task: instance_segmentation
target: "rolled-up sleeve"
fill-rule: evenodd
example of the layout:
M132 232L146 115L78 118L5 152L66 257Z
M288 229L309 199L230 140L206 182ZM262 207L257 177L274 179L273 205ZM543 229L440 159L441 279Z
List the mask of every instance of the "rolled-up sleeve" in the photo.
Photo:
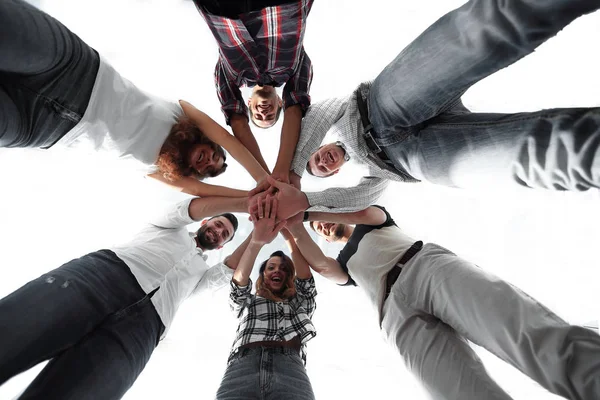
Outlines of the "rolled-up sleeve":
M247 285L243 286L238 286L232 279L230 282L230 292L229 301L231 310L237 318L239 318L244 308L251 300L251 292L252 282L250 279Z
M311 319L316 309L316 303L315 299L317 292L314 277L311 277L307 279L302 279L296 278L295 282L297 294L301 301L301 305L303 306L307 314Z
M214 79L218 97L221 104L221 109L226 119L226 122L229 126L231 117L234 114L239 114L247 116L248 110L240 90L236 83L231 81L225 71L221 61L216 64Z
M311 99L309 94L313 73L313 69L311 60L302 48L302 55L300 61L300 66L296 72L287 82L283 90L283 103L284 109L297 104L301 106L303 117L310 106Z

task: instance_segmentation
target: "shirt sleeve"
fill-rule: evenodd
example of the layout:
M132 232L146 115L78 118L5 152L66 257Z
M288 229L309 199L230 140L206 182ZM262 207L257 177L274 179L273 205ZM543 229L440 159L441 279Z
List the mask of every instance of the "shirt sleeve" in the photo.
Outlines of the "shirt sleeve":
M303 306L307 314L311 319L316 309L316 303L315 298L317 294L315 282L312 276L307 279L302 279L296 278L295 282L297 294L301 301L301 305Z
M236 83L231 81L225 71L224 66L221 60L219 60L216 65L214 78L218 97L221 104L221 109L226 119L226 123L230 125L230 119L232 114L241 114L247 116L248 110L243 98L240 90Z
M200 280L198 284L194 290L192 294L197 294L204 290L208 290L215 291L220 289L224 287L232 280L233 272L234 270L230 268L222 262L219 263L209 268Z
M173 228L180 228L195 222L189 215L189 207L191 202L195 198L190 198L179 203L175 207L171 207L164 212L159 214L150 220L150 224L160 228L164 228L168 229Z
M239 318L244 308L251 300L251 291L252 283L251 279L246 286L238 286L232 279L230 282L230 294L229 301L231 310L237 318Z
M299 61L299 67L294 75L287 82L283 90L283 102L284 110L289 107L297 104L301 106L303 117L305 114L309 107L311 98L309 94L310 88L312 82L313 70L312 64L310 59L302 47L300 60Z
M312 153L318 149L327 133L334 123L340 119L346 110L348 102L351 96L342 99L336 98L332 98L310 106L303 119L298 142L292 163L292 170L301 178Z
M345 188L330 188L320 192L305 192L310 206L306 211L313 211L339 213L345 213L363 210L376 202L381 196L389 183L387 179L371 176L367 177L363 177L357 186Z

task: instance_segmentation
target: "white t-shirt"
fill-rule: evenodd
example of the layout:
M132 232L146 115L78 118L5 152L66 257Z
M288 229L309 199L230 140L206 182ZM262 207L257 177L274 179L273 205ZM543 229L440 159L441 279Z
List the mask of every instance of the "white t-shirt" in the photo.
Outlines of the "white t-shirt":
M105 152L115 157L135 160L143 164L149 171L157 160L161 148L176 120L183 112L178 103L167 101L142 91L131 82L120 75L113 67L100 57L99 69L87 109L79 123L52 147L67 147L82 150Z
M386 213L387 219L383 224L377 226L367 225L357 225L344 248L340 252L337 259L340 265L367 295L372 305L376 310L379 319L378 324L381 319L381 313L385 290L385 282L387 274L400 259L403 254L417 241L403 233L393 220L388 212L383 207L377 206Z

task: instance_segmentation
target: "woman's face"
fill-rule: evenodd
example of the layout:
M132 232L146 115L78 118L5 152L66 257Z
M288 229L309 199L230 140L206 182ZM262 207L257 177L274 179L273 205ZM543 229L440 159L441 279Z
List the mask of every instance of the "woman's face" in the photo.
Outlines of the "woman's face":
M280 293L284 288L287 277L287 272L283 266L281 257L275 256L268 259L267 264L263 273L263 285L273 293Z
M189 153L189 157L188 162L191 168L195 169L201 176L213 176L223 168L224 160L218 152L213 149L209 144L195 144Z

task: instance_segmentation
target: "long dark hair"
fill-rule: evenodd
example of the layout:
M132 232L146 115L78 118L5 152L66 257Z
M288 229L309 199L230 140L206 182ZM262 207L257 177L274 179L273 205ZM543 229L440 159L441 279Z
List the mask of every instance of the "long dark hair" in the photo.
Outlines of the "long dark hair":
M269 256L269 258L262 263L259 270L259 276L256 283L256 294L262 297L275 301L279 301L291 298L296 295L295 280L295 268L292 260L286 254L281 251L276 251ZM264 272L268 262L268 260L273 257L280 257L282 261L282 265L286 272L286 280L281 294L277 295L271 292L268 288L264 287Z
M214 177L219 175L224 172L227 166L225 162L226 158L225 152L222 147L211 141L187 116L181 115L172 127L170 132L161 149L156 164L161 174L169 181L174 181L188 176L196 179L201 180L209 176ZM218 171L212 174L201 175L194 168L189 165L188 158L188 154L196 144L207 144L223 158L224 163L222 168Z

